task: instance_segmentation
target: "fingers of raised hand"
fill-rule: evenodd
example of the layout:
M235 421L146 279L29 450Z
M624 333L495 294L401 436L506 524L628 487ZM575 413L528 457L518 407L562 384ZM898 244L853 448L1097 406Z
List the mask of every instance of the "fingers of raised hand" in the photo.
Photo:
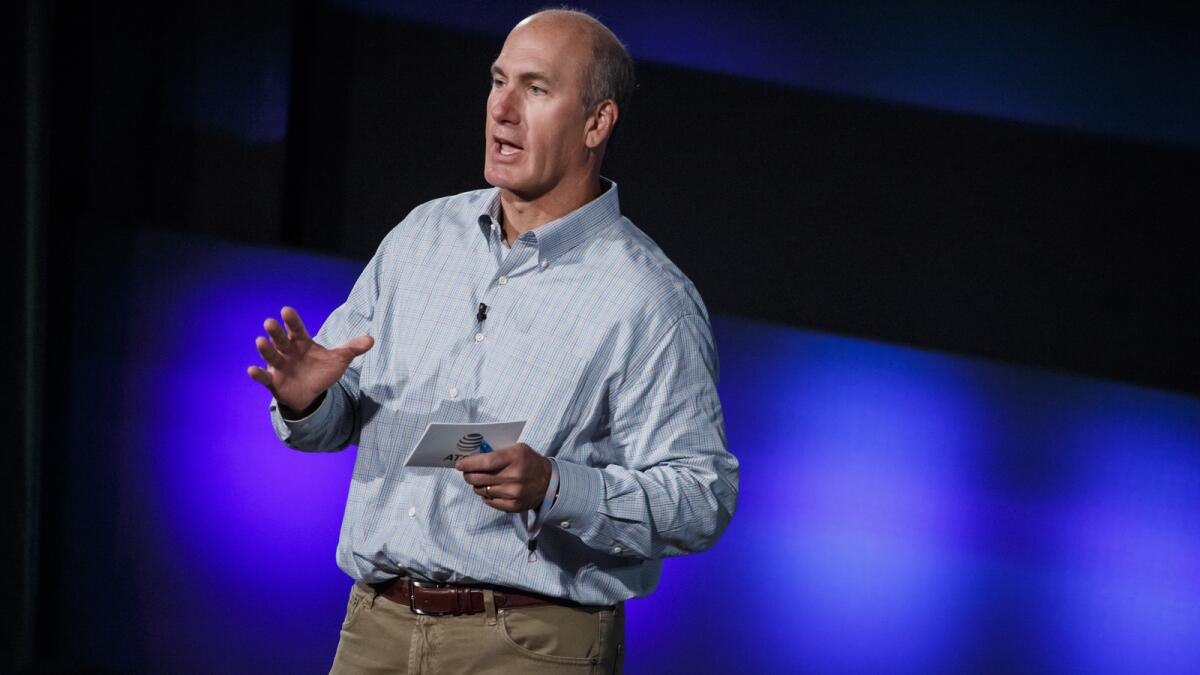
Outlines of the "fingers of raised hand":
M270 389L273 387L273 379L269 371L263 369L257 366L248 366L247 371L248 375L255 381Z
M263 326L276 349L281 353L286 354L292 351L294 345L292 341L284 331L282 326L274 318L269 318L264 321Z
M260 355L271 366L279 367L283 365L284 361L283 357L276 349L267 338L259 336L256 340L256 346Z
M292 340L307 340L311 339L297 311L293 308L289 306L285 306L281 310L280 314L284 321L289 335Z

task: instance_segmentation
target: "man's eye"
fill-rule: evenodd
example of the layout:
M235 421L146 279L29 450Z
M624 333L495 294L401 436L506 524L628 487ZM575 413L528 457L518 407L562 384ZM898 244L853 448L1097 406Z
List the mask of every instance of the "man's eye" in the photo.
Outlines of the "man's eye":
M535 94L541 95L546 93L546 90L536 85L533 85L530 87L530 91Z
M497 88L502 87L504 83L502 79L496 78L492 78L491 84L493 88Z

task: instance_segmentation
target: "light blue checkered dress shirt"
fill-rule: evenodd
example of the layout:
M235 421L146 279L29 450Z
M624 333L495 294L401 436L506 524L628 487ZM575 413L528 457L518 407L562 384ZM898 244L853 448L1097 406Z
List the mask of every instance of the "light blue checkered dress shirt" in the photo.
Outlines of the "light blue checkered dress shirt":
M738 462L727 450L717 386L717 360L706 310L693 285L648 237L620 214L617 185L606 182L607 190L590 204L517 238L510 249L501 241L498 189L480 190L432 201L417 208L387 235L342 305L329 316L315 340L332 347L358 335L373 335L377 346L354 362L316 412L301 421L284 421L272 401L274 429L286 445L304 451L334 451L356 443L358 451L338 546L339 566L354 578L374 583L402 574L445 582L499 584L600 606L651 593L659 582L661 558L710 548L726 527L737 505ZM529 562L521 516L491 509L453 469L405 468L405 460L430 422L487 422L529 420L519 440L556 461L562 483L539 540L537 561ZM489 306L485 322L475 317L480 302Z

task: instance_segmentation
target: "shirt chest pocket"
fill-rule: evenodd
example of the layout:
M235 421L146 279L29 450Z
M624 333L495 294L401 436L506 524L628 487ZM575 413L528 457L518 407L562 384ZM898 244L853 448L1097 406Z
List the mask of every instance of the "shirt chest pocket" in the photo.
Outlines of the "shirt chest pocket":
M486 416L499 420L527 420L521 440L542 452L558 446L580 419L590 403L587 362L572 351L572 346L559 340L546 341L529 334L514 331L494 336L480 375L480 405Z

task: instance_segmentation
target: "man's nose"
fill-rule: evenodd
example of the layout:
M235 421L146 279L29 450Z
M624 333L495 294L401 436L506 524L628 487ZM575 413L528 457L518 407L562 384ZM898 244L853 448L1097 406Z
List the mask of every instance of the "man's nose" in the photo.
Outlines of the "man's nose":
M490 113L494 121L498 123L515 123L519 122L519 106L516 101L512 98L515 92L511 87L506 89L498 90L492 92L492 98L490 106Z

